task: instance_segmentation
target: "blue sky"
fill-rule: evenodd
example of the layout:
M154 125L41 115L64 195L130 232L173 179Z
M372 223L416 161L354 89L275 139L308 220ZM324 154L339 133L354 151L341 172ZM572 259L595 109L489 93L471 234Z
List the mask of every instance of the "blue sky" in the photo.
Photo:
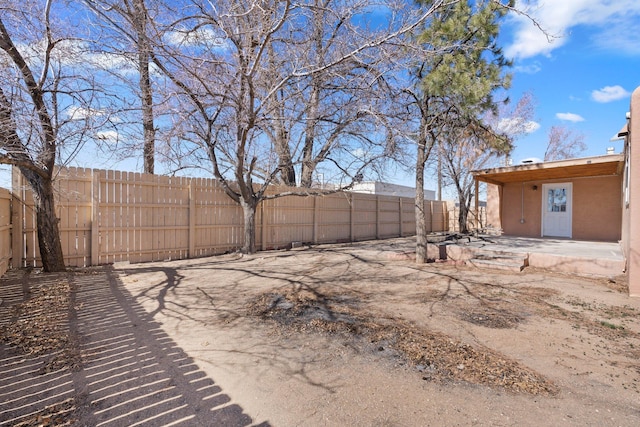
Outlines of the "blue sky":
M607 147L613 147L617 153L622 150L622 142L610 142L611 137L625 124L625 115L629 108L631 92L640 85L640 0L535 0L520 4L554 37L550 40L525 17L510 16L504 26L501 40L506 55L514 61L512 87L509 92L511 99L516 100L526 91L532 92L537 101L535 119L539 126L537 130L516 141L516 147L512 155L513 165L528 157L543 158L550 126L561 125L575 132L584 134L587 148L579 157L605 154Z
M610 140L624 126L626 114L629 110L631 93L640 86L640 0L518 0L518 8L525 11L551 35L550 39L526 17L511 14L506 17L499 41L506 56L514 62L511 72L513 77L512 85L507 94L514 103L526 92L531 92L536 100L533 131L517 139L511 157L512 164L516 165L526 158L543 158L547 144L549 131L552 126L563 126L575 135L583 134L587 149L577 157L605 155L608 147L613 147L616 153L623 152L623 142ZM388 177L391 182L413 187L415 180L411 173L403 172ZM426 171L425 186L429 189L438 188L433 171ZM453 188L443 188L443 198L454 198Z
M535 130L516 141L516 147L511 156L514 165L523 159L533 157L542 158L547 144L549 128L559 124L575 132L584 134L587 149L581 156L603 155L609 146L618 152L622 150L622 141L612 142L611 138L624 124L631 93L640 83L640 0L519 0L518 7L524 10L554 37L550 40L526 17L511 14L505 20L500 41L508 58L514 61L512 86L508 94L516 102L527 90L536 97ZM398 170L388 172L387 181L413 186L414 178L411 174ZM94 166L141 170L142 159L116 164ZM428 189L436 188L429 174L426 178ZM9 167L0 167L0 180L4 186L3 172Z

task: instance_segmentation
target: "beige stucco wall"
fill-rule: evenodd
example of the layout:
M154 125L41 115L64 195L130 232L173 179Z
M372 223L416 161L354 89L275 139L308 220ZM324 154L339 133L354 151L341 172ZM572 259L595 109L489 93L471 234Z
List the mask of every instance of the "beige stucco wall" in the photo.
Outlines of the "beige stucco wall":
M630 166L629 204L625 208L625 223L623 227L625 234L623 241L627 260L627 269L629 281L629 294L632 296L640 296L640 87L633 92L630 109L631 117L629 122L628 155Z
M486 184L486 195L487 199L486 208L486 228L494 231L498 233L502 231L501 211L499 202L502 191L502 187L494 184Z
M573 227L574 239L585 240L618 242L621 237L622 207L622 175L580 179L573 181Z
M513 183L504 185L501 207L502 213L502 218L503 234L517 236L536 237L540 237L541 233L541 202L542 186L540 182L529 182L525 183ZM537 190L533 190L533 185L537 185Z
M543 194L542 185L555 182L571 182L573 186L573 199L572 238L578 240L608 241L615 242L619 241L621 236L622 206L622 176L605 176L601 177L580 178L569 180L539 181L505 184L502 189L502 196L501 205L503 234L516 236L535 237L541 237L542 200ZM494 190L487 195L488 205L496 206L495 199L498 195L498 190Z

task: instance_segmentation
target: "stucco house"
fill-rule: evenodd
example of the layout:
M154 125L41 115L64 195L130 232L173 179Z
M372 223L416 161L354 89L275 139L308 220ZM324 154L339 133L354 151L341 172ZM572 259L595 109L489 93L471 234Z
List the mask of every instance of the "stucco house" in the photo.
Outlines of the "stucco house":
M587 241L620 242L624 254L629 283L630 296L640 296L640 87L634 91L625 124L618 135L624 142L624 153L551 162L534 163L476 171L472 172L476 181L476 195L479 181L487 183L487 226L497 232L505 235L527 237L556 237Z
M621 201L622 189L623 155L608 155L604 156L521 165L474 172L475 180L488 183L487 190L487 227L499 230L506 235L529 237L562 237L580 240L607 241L618 242L621 238L622 205Z

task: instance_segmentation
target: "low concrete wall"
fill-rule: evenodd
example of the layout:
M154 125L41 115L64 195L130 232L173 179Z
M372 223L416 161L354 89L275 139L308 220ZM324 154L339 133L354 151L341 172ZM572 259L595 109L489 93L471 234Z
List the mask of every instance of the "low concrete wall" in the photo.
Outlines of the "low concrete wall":
M609 277L624 274L624 270L625 264L623 260L597 259L585 258L539 253L530 253L528 258L529 260L529 266L541 268L561 272L582 275L592 275Z

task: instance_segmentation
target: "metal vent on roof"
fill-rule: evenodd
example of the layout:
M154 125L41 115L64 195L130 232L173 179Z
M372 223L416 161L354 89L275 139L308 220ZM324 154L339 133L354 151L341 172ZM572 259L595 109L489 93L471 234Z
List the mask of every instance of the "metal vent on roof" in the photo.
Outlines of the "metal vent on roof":
M528 164L543 163L543 160L539 159L540 158L530 157L532 158L528 158L521 160L521 164Z

